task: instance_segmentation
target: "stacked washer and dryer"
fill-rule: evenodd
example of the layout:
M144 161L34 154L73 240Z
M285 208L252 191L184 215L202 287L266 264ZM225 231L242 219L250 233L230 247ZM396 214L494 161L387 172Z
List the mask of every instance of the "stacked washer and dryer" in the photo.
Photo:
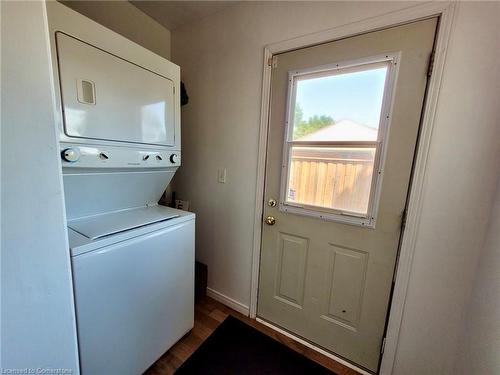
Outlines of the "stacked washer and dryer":
M85 375L114 374L140 374L194 326L194 241L195 219L194 214L157 205L158 201L180 164L181 156L180 131L180 70L176 65L56 2L48 2L47 6L58 116L66 212L72 265L81 371Z

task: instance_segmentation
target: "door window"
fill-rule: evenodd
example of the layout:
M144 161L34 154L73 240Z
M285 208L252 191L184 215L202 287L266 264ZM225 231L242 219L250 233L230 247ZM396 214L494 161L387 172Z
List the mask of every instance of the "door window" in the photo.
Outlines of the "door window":
M363 225L373 225L377 183L380 179L382 146L387 129L390 97L395 56L385 56L354 63L335 64L330 66L289 73L289 109L285 141L282 183L281 210Z

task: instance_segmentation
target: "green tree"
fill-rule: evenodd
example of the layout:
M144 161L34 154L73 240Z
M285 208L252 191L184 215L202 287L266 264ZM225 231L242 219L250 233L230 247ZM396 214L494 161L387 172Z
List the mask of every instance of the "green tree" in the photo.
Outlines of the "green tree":
M294 128L293 139L297 139L309 134L317 130L335 123L334 119L330 116L324 115L315 115L309 118L307 121L303 119L303 110L298 102L295 106L294 121Z

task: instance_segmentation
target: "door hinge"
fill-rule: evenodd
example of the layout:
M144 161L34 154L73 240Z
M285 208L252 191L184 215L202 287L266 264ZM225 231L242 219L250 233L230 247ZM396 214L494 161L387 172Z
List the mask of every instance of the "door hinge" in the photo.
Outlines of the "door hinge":
M427 77L431 77L433 72L435 57L435 53L434 49L431 53L429 60L429 62L427 72Z
M380 354L383 354L385 349L386 342L386 338L385 336L382 340L381 351L380 349Z
M407 209L406 206L402 213L401 224L401 231L403 231L405 229L407 220Z
M270 66L272 68L276 68L277 66L277 57L276 55L271 57L268 60L268 66Z

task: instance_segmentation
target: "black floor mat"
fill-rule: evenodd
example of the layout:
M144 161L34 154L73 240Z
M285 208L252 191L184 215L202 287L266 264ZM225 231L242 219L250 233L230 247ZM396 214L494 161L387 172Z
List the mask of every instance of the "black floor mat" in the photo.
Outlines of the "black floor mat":
M284 374L288 375L297 374L334 374L334 373L260 332L252 327L233 317L229 316L191 356L176 372L176 375L199 374L256 374L270 374Z

